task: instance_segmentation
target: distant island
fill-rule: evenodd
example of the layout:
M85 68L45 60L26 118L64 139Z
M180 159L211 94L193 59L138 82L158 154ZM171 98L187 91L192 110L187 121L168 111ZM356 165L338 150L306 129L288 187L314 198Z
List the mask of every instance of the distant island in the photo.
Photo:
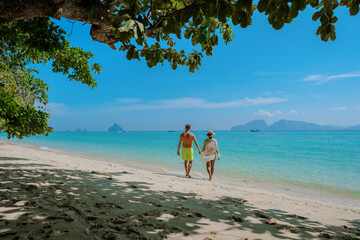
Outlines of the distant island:
M108 132L116 132L123 131L122 127L119 125L115 123L114 122L113 126L112 126L108 128Z
M345 128L329 125L322 126L317 124L303 121L295 121L282 119L276 122L271 125L267 125L266 120L254 120L247 123L243 125L239 125L235 126L230 129L232 131L250 131L254 129L261 131L320 131L343 130L360 130L360 125Z
M347 128L347 130L360 130L360 124L358 125Z
M87 132L87 130L86 129L80 130L82 129L78 128L73 131L78 132Z

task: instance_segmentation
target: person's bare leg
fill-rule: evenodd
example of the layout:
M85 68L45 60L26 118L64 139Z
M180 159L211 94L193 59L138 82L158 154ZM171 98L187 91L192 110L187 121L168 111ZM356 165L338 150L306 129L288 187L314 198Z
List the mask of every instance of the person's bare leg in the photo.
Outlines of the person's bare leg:
M192 166L192 162L194 161L189 161L188 170L188 174L187 174L189 178L191 178L190 173L191 168Z
M211 175L210 179L211 181L212 177L214 170L215 160L211 160Z
M208 162L210 161L206 162L206 168L209 176L209 180L211 180L211 176L210 167L210 162Z
M186 177L188 177L188 160L184 160L184 164L186 173Z

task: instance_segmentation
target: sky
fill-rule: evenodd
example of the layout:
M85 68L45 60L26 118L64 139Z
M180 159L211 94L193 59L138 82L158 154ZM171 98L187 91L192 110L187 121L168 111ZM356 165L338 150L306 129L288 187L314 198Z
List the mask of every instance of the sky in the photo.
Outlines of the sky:
M67 37L73 46L81 47L95 55L91 62L99 63L102 67L102 72L95 76L98 86L93 89L77 82L69 82L65 76L51 72L50 67L40 67L40 77L50 86L48 107L51 114L50 125L57 131L73 130L79 128L91 131L105 131L116 122L126 130L133 131L155 131L182 130L187 122L192 125L193 130L228 130L233 126L246 123L256 119L264 119L269 125L281 119L307 121L322 125L351 126L360 124L360 100L359 96L360 82L360 48L358 44L360 37L360 16L350 17L346 7L339 7L335 13L339 20L335 25L337 37L335 41L324 42L315 34L319 23L311 20L314 9L308 9L303 12L290 24L285 25L281 30L274 30L268 22L266 16L257 12L254 13L252 25L245 29L234 27L234 40L226 45L222 42L213 50L213 56L203 58L200 70L190 74L187 67L179 67L174 72L168 62L149 69L144 60L127 60L124 53L92 40L89 34L90 26L78 22L74 24L71 35ZM176 46L189 52L194 48L189 41L181 40ZM70 34L72 25L65 19L55 22Z

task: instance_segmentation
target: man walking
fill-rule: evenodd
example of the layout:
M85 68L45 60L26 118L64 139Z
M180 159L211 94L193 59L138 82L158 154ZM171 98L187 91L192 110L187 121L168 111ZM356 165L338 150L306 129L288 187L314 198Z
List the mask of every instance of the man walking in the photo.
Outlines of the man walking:
M184 161L184 164L186 173L186 177L191 178L190 173L190 172L192 165L193 157L193 153L192 142L194 141L200 155L200 149L195 137L195 135L191 133L190 132L191 125L187 124L185 127L185 132L180 135L180 140L178 145L177 154L180 155L180 152L181 142L183 142L182 149L182 154L181 156Z

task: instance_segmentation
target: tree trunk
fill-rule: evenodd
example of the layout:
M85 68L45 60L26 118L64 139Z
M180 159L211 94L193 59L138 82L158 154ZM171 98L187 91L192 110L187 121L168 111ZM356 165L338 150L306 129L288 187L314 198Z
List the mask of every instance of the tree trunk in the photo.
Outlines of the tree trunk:
M86 5L77 3L71 0L0 0L0 19L8 23L20 20L23 20L35 18L46 18L51 17L56 19L60 19L60 17L82 22L92 24L90 34L94 41L108 44L111 48L115 49L114 45L115 41L109 36L109 30L114 27L108 18L108 14L99 0L97 4L89 3ZM96 16L92 16L90 13L90 8L96 8Z

